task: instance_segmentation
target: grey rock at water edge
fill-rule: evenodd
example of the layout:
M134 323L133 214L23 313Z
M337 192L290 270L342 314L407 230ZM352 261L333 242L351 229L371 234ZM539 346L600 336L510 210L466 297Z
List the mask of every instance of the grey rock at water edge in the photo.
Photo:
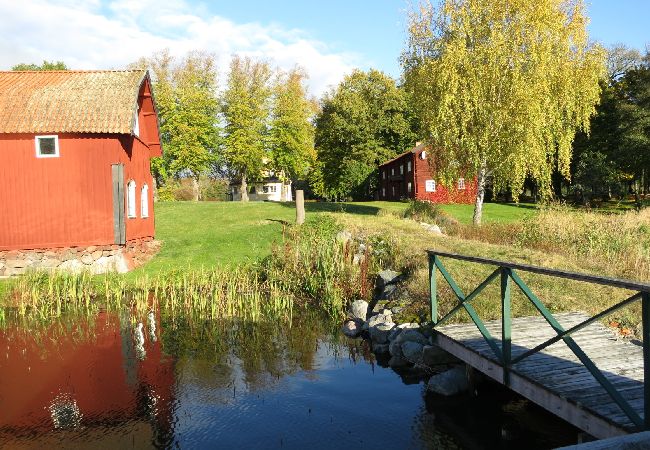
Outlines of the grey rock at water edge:
M403 311L404 308L400 306L395 306L391 308L392 313L394 314L398 314Z
M391 342L395 341L398 335L402 332L402 328L399 327L399 325L397 326L391 330L391 332L388 337L389 341Z
M423 359L422 355L424 346L420 343L411 341L406 341L401 346L401 350L404 357L406 359L413 363L421 364Z
M417 323L410 323L406 322L408 323L403 323L398 325L398 328L403 329L419 329L420 327L421 326Z
M396 342L402 343L407 342L416 342L424 346L429 343L426 337L416 329L405 329L396 337Z
M388 365L393 368L397 368L409 366L409 362L407 360L400 356L392 356L388 362Z
M362 300L356 300L350 304L349 311L349 316L356 319L365 320L367 315L368 303Z
M435 234L439 234L439 235L443 234L442 231L438 225L434 224L430 224L422 222L419 224L426 230Z
M349 337L357 337L361 333L362 329L362 321L351 319L353 320L348 320L343 324L342 330L345 335Z
M433 366L443 364L447 364L452 363L460 361L449 353L442 349L436 345L424 345L422 354L423 364L429 366Z
M397 293L397 286L396 286L392 284L386 286L382 288L381 292L378 296L379 301L380 300L389 300L393 298L394 298Z
M401 349L401 344L395 341L391 341L389 345L389 352L391 356L402 357L403 355Z
M388 336L394 325L393 323L381 323L376 325L369 328L370 336L372 341L379 344L386 344L388 341Z
M439 395L450 396L466 391L469 387L465 366L457 366L447 371L431 377L427 385L427 390L439 394Z
M389 350L389 346L390 345L386 344L373 343L372 348L373 352L378 353L382 353L380 354L387 353Z
M380 312L380 314L376 314L371 317L368 321L368 324L370 328L371 328L381 323L388 323L393 324L393 322L392 315L381 314Z
M400 273L390 269L386 269L379 272L377 277L376 284L377 287L380 288L397 283L400 279Z

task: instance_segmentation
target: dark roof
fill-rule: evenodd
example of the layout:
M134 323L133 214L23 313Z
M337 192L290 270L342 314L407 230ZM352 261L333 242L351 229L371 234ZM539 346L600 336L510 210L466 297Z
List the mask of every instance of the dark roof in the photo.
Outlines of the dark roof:
M388 164L393 162L409 154L417 154L426 149L427 147L424 143L420 143L411 149L393 158L392 159L381 164L380 165L379 167L381 167Z

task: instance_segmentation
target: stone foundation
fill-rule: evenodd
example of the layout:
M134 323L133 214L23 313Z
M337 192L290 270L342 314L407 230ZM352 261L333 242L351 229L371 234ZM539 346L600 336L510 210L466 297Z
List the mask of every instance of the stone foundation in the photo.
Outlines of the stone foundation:
M78 273L84 271L89 271L94 274L100 274L114 271L120 273L124 273L142 265L153 257L160 250L160 242L148 237L127 242L125 246L115 245L22 250L0 251L0 276L9 276L22 274L29 270L57 270Z

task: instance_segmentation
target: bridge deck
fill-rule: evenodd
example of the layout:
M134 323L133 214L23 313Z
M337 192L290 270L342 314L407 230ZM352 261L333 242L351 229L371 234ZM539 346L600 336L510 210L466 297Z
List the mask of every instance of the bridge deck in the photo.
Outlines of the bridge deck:
M575 356L562 340L514 365L510 373L510 388L597 438L605 438L634 432L634 426L626 415ZM616 338L612 331L598 323L594 323L571 335L576 342L637 412L643 417L643 351L641 346ZM499 382L503 382L503 371L494 354L474 324L470 323L442 326L438 328L437 344L468 364ZM517 318L512 320L512 358L517 356L556 335L542 316ZM587 315L580 313L562 313L554 316L567 329L588 319ZM501 320L486 322L486 326L496 340L501 336Z

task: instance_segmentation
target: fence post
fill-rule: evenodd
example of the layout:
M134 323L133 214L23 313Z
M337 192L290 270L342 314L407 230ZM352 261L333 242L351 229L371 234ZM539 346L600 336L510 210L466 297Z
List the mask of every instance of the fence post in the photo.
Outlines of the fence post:
M511 286L510 279L511 269L503 267L501 269L501 295L502 317L502 349L503 381L504 385L509 386L510 379L509 375L511 359Z
M296 190L296 223L299 225L303 224L305 219L304 196L304 190Z
M429 254L429 268L430 290L430 303L431 321L435 327L438 321L437 300L436 266L435 264L437 256L434 254Z
M650 428L650 292L641 292L641 321L643 328L643 423L648 431Z

